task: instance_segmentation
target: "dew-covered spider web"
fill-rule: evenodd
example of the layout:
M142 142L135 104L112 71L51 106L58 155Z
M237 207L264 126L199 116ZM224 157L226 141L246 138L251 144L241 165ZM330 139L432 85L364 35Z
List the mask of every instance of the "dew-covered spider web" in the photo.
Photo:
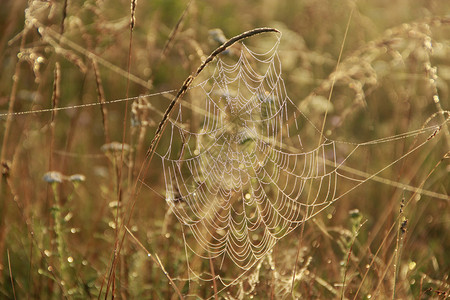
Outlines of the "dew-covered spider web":
M319 124L314 124L289 97L285 87L278 48L280 41L279 37L270 50L257 52L244 44L236 45L218 58L206 79L197 79L196 88L190 90L173 113L164 134L167 142L159 147L157 154L162 163L165 186L165 197L170 209L182 225L182 235L184 239L190 277L202 280L216 279L226 286L261 260L277 242L313 216L320 212L353 189L365 182L369 178L349 172L347 164L357 149L406 137L402 135L360 144L343 143L328 139L322 135ZM406 135L421 138L416 147L426 140L438 127L430 126ZM234 278L227 278L221 274L234 274ZM370 174L374 177L379 171L375 171ZM345 154L338 152L339 147Z

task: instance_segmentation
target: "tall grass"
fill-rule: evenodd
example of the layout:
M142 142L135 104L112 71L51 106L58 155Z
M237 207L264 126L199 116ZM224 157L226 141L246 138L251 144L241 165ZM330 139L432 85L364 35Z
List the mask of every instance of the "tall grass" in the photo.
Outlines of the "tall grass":
M177 298L282 299L290 297L300 299L446 299L450 293L450 263L449 155L450 135L448 129L450 58L450 5L445 1L355 1L154 1L131 1L22 1L6 1L0 15L0 127L1 131L0 232L0 298L81 298L166 299ZM167 207L161 165L153 160L144 177L139 174L164 113L183 83L220 44L210 33L210 29L220 28L228 38L257 27L275 27L283 33L279 52L283 66L283 75L289 95L317 128L323 128L325 136L341 141L361 143L412 131L427 126L443 124L439 131L432 133L424 145L381 173L376 173L421 143L413 138L395 140L362 150L348 159L349 174L371 179L335 203L281 240L268 255L230 287L221 291L216 284L188 277L182 227ZM118 102L109 101L146 94L156 95ZM337 151L340 160L348 150L343 143ZM212 272L208 261L202 266L205 272ZM160 144L170 143L162 132ZM195 94L182 100L195 103ZM40 113L14 114L46 109ZM350 187L344 185L337 188L345 191Z

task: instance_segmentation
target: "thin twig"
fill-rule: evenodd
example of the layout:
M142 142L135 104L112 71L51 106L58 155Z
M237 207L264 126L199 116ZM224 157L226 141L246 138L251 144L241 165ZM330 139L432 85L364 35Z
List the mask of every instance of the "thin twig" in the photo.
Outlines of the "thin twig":
M356 230L356 232L353 232L353 234L350 246L348 252L347 259L346 263L344 267L344 273L342 283L341 295L340 300L344 299L345 293L345 287L347 275L349 267L349 265L354 244L355 244L356 238L358 236L360 228L362 227L367 220L362 223L359 222L358 227Z
M214 268L214 267L211 256L210 258L209 256L209 260L211 272L213 282L214 296L215 300L218 300L218 293L216 279Z
M396 246L394 252L395 257L394 266L394 271L392 299L394 300L396 297L396 286L398 279L400 265L401 253L403 247L404 235L406 232L407 219L404 218L404 213L403 209L405 204L405 199L403 195L400 208L400 212L398 218L398 224L397 233Z
M294 294L294 287L296 274L296 270L299 259L301 249L303 238L304 231L305 225L305 219L302 223L301 229L300 236L297 248L296 258L293 270L292 280L291 289L291 294L294 299L295 299Z
M192 0L190 0L187 5L172 31L169 36L168 39L165 44L161 53L159 62L161 62L165 57L168 51L169 51L173 41L176 35L179 31L181 27L182 22L184 19L192 2Z
M2 144L0 154L0 163L4 162L6 155L6 146L8 143L9 134L11 129L12 120L13 120L12 114L13 112L17 94L21 70L21 66L22 60L18 59L16 63L15 69L14 76L12 76L13 83L12 84L10 96L9 98L8 113L4 127L5 129L4 131ZM19 51L18 55L22 52L25 47L25 43L27 34L30 29L30 26L26 26L23 31ZM2 189L2 184L3 180L0 180L0 192Z
M62 19L60 25L60 34L62 35L64 33L65 25L65 20L67 16L67 12L68 0L64 0L63 5L62 15Z
M63 45L67 46L76 52L77 52L88 58L97 60L97 62L110 70L128 79L133 82L142 86L148 89L152 87L150 83L142 79L135 75L131 74L112 63L104 59L99 55L86 49L62 35L41 23L36 19L32 19L32 24L38 28L40 33L50 44L52 39L53 40L57 41Z
M16 299L16 296L14 284L12 272L10 258L9 249L7 249L7 256L8 262L9 272L11 283L14 299Z
M53 90L51 102L52 108L51 120L50 125L50 140L49 167L49 171L53 171L53 155L54 143L55 127L55 123L57 112L56 107L58 107L60 96L60 78L61 74L60 69L60 65L57 61L55 64L54 77Z
M122 246L119 236L121 226L119 226L119 217L121 214L120 210L122 201L122 179L124 156L125 154L124 147L127 137L127 130L128 103L126 103L125 108L125 112L123 121L122 142L122 146L120 158L120 162L116 164L117 174L117 204L116 227L116 239L114 247L114 253L113 260L111 264L111 268L110 275L108 278L108 283L106 288L106 292L105 299L107 299L110 286L112 285L112 296L114 299L115 291L115 273L120 253L117 249ZM128 53L127 70L127 77L126 98L130 97L129 96L132 50L133 32L136 22L136 10L137 0L130 0L130 33Z
M162 270L164 274L168 279L180 299L184 299L180 291L169 274L165 269L159 258L156 256L151 254L146 248L135 236L129 229L126 225L125 228L128 233L132 238L136 244L140 247L146 252L148 257L150 257L157 266Z

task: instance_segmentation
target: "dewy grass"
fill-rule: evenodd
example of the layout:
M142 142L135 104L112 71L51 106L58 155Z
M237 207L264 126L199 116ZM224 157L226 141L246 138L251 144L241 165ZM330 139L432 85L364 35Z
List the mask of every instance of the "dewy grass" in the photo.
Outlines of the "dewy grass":
M63 181L64 176L60 172L52 171L44 174L43 180L49 183L51 187L53 193L53 197L54 201L51 210L54 221L54 227L53 229L55 234L56 240L57 255L59 259L59 265L61 277L61 281L60 283L63 288L64 296L67 296L67 287L71 288L70 287L71 283L71 278L67 261L66 246L64 235L63 223L64 221L61 214L61 202L59 193L60 191L60 185Z
M73 228L69 230L65 224L72 218L72 213L68 213L64 217L63 213L65 210L61 203L61 198L60 194L61 186L65 180L71 182L73 186L73 190L71 194L67 196L67 204L70 205L73 197L80 183L86 180L85 176L81 174L75 174L70 176L66 176L56 171L51 171L44 174L43 179L46 182L51 186L53 197L53 204L51 208L51 213L53 220L56 246L57 252L57 256L59 260L59 273L61 280L57 283L61 286L64 297L80 295L85 295L85 293L78 287L74 278L72 265L74 258L68 254L66 241L67 237L67 233L74 231ZM53 280L60 280L57 278L53 278ZM52 252L48 252L49 256Z

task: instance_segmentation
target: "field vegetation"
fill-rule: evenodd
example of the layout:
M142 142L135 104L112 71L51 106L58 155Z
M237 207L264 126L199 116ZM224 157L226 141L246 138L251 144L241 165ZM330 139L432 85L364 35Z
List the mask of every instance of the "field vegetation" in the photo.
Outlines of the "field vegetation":
M391 0L213 1L157 0L153 1L69 0L6 0L0 11L0 132L1 149L0 214L0 299L113 299L446 299L450 297L450 146L449 118L450 74L450 1L441 0ZM230 262L221 269L210 259L198 259L185 246L196 239L176 218L172 202L184 202L167 184L169 175L160 157L170 148L173 156L183 156L185 141L172 139L171 128L181 122L193 133L198 133L208 114L198 108L191 119L176 119L180 107L197 107L206 98L198 83L212 78L217 61L236 63L244 46L240 41L216 55L177 102L170 117L166 111L185 81L217 47L234 36L259 27L276 28L280 33L264 33L248 37L243 42L258 53L266 53L279 38L278 55L287 96L301 113L302 120L296 128L306 149L313 149L328 140L337 141L332 157L343 164L338 174L345 179L329 190L340 196L295 226L251 266L240 270ZM244 143L236 152L244 154L255 146ZM198 279L191 274L189 266L205 275ZM232 158L208 157L208 163ZM266 192L277 196L288 187ZM240 132L238 121L234 122L233 132ZM265 62L252 61L256 69ZM161 136L155 133L163 124Z

